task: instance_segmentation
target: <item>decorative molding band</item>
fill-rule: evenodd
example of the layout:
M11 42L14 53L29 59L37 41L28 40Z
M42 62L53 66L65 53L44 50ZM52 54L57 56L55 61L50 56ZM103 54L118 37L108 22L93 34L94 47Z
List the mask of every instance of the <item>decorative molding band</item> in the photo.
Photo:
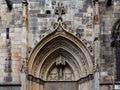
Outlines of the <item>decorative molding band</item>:
M35 82L43 85L44 83L44 81L42 79L35 77L32 75L28 74L27 76L27 80Z
M47 81L42 80L42 79L35 77L32 75L28 74L27 76L27 80L38 83L43 85L45 81L46 83ZM84 83L88 81L90 81L94 79L94 78L93 74L89 74L89 75L80 79L76 81L70 81L73 82L78 82L79 84ZM70 82L68 81L62 81L63 82ZM53 81L48 81L48 82L52 82ZM58 80L57 82L59 82ZM61 81L60 81L60 82L61 82Z
M116 83L110 82L105 82L103 83L104 82L100 83L100 86L109 85L120 85L120 82L114 82Z
M79 84L84 83L88 81L90 81L94 79L94 75L92 74L90 74L85 77L79 79L78 82Z

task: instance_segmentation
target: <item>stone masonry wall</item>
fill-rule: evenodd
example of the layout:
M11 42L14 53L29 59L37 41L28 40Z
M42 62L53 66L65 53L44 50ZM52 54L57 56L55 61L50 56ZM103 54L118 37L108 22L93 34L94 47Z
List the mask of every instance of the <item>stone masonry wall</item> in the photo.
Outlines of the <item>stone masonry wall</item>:
M22 48L21 33L20 35L21 31L21 26L20 28L21 21L20 23L21 17L20 19L21 15L21 5L23 5L18 3L13 5L13 10L10 12L8 12L7 7L4 0L0 1L0 3L1 4L0 7L1 7L0 12L0 16L1 22L0 20L1 25L0 26L1 27L0 30L0 84L6 83L19 84L20 82L20 71L21 55L21 46ZM6 40L6 32L5 32L7 27L11 28L10 29L11 46L12 60L12 82L5 82L4 78L5 76L5 60L7 56ZM19 6L19 10L18 8Z
M103 10L101 16L101 35L100 33L101 41L101 59L100 63L101 73L101 82L112 82L114 80L114 76L113 76L115 73L115 53L113 53L113 50L111 46L111 34L112 28L114 24L120 17L120 4L119 0L117 1L114 1L112 5L112 6L105 7L101 10ZM101 7L103 5L102 3ZM115 3L117 2L117 4Z
M22 14L22 1L20 0L12 0L13 4L13 8L11 12L8 12L7 7L7 6L4 0L1 0L0 4L0 42L0 62L1 60L0 66L1 64L0 73L0 82L3 83L4 81L4 61L6 57L6 47L5 30L8 26L10 29L10 33L11 41L12 47L11 45L12 57L12 67L13 73L12 71L13 78L14 76L13 82L19 82L20 74L20 70L19 70L21 66L19 65L22 63L21 50L24 40L21 39L22 35L20 34L22 34L21 30L22 30L21 24ZM54 15L54 10L58 2L55 0L50 0L48 4L48 0L29 0L29 33L30 47L32 47L33 49L35 43L40 41L42 35L46 35L47 30L51 29L52 31L53 27L52 26L56 21L57 20L55 14ZM66 7L67 11L66 15L63 16L63 19L68 26L68 30L71 27L75 35L78 33L80 34L83 39L85 39L85 37L87 41L92 44L92 36L93 32L92 25L92 16L91 16L93 11L92 10L92 1L84 0L75 0L77 1L71 0L62 0L63 5Z
M13 2L13 10L10 12L7 11L7 7L4 1L5 0L1 0L0 3L0 83L4 83L4 67L6 55L6 46L5 31L6 27L9 27L10 29L11 44L12 44L11 48L12 54L12 70L13 70L12 74L14 78L12 83L20 83L20 69L22 61L21 53L21 49L24 41L22 39L21 41L22 34L21 36L22 30L21 24L22 12L22 0L12 0ZM116 0L114 1L112 6L106 7L106 5L105 0L99 0L104 2L100 2L100 27L101 50L100 52L101 54L100 60L99 62L101 71L100 76L101 74L101 82L112 82L113 80L114 69L113 66L115 62L115 56L113 56L111 45L111 31L114 24L120 17L120 1ZM61 0L67 11L66 15L63 16L63 20L64 20L68 27L66 28L70 29L70 27L73 31L74 36L75 35L79 33L80 34L80 38L85 39L92 45L93 45L93 18L93 5L92 0ZM30 42L29 43L30 47L34 48L34 45L41 40L41 38L48 34L48 30L53 30L52 26L57 19L54 13L55 6L57 5L57 0L29 0L29 8L28 6L29 12L29 38Z

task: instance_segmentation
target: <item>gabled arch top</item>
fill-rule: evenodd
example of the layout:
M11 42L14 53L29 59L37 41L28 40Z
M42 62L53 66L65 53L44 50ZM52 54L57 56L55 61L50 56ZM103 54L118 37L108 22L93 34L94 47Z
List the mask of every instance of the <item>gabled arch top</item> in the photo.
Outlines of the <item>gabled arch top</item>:
M65 46L64 44L63 47L67 47L71 46L72 47L74 45L76 49L80 50L84 55L84 57L85 57L87 61L85 61L86 65L88 64L89 72L86 73L91 74L93 71L93 66L92 57L89 51L83 42L78 38L72 34L67 31L63 28L59 31L58 29L62 27L57 27L56 29L45 37L37 44L33 50L30 55L28 66L29 68L28 67L28 72L29 74L33 74L32 70L33 71L34 71L33 68L34 68L34 64L36 60L40 60L39 58L41 57L39 56L41 52L41 56L43 52L44 51L49 48L47 47L51 45L50 44L58 42L60 47L61 47L60 44L62 43L69 42L69 45ZM70 51L70 50L67 50L71 52L69 53L75 53ZM37 77L39 77L39 74L37 74ZM51 49L53 49L52 47ZM69 49L71 49L70 47Z

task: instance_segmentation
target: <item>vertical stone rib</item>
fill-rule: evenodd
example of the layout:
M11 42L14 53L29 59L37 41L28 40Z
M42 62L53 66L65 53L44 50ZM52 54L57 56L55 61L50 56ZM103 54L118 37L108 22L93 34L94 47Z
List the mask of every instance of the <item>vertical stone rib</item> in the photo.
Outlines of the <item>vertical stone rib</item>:
M9 37L9 28L7 28L6 31L6 44L7 58L5 60L5 70L4 68L5 73L5 77L4 78L5 82L11 82L12 80L12 74L11 76L12 70L12 66L11 68L12 64L11 53L11 39Z
M27 0L22 0L22 6L23 10L22 17L22 23L21 21L22 27L22 36L21 34L22 40L22 62L23 66L22 64L23 67L21 68L22 70L21 79L21 83L22 85L21 90L27 90L27 84L25 83L26 81L26 73L25 72L27 71L27 67L26 69L27 65L28 59L27 61L28 57L28 53L29 41L29 37L28 22L28 4Z
M99 90L100 89L99 86L99 73L98 69L100 61L100 13L99 8L100 10L99 0L94 0L94 9L93 7L94 11L93 14L94 12L94 19L93 17L94 23L94 90Z
M23 43L23 47L22 51L23 55L22 56L24 63L25 61L25 65L26 65L28 53L29 41L29 36L28 23L28 4L27 0L23 0L22 3L23 12L22 21L22 31Z

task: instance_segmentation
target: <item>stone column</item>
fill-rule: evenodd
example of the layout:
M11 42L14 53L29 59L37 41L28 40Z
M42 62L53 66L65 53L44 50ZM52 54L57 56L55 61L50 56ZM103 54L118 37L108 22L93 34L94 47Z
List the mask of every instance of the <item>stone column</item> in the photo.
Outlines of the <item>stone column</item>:
M27 50L28 52L29 42L29 36L28 23L28 4L27 0L23 0L22 5L23 10L22 23L22 37L21 35L22 39L22 42L24 47L23 48L23 53L22 57L25 61L25 66L26 64L28 54Z
M94 75L94 90L99 90L99 76L100 78L99 73L99 67L97 65Z
M81 89L79 90L84 89L84 84L83 81L80 85Z
M33 81L32 84L32 90L37 90L36 84L37 83Z
M27 76L28 81L27 79L28 83L27 81L28 84L27 85L27 90L32 90L32 76Z
M94 0L94 6L93 4L94 8L93 6L94 11L93 18L94 24L93 22L94 26L93 24L94 28L94 66L93 70L95 71L97 67L98 64L99 66L100 60L100 16L99 11L100 13L99 8L99 0ZM95 72L94 75L94 90L99 90L99 72Z
M22 66L21 79L21 81L22 85L21 90L27 90L27 84L29 84L25 81L27 81L26 76L27 66L26 68L28 59L28 52L29 42L29 38L28 23L28 4L27 0L23 0L22 3L23 12L22 17L22 23L21 21L22 25L22 32L21 36L22 40L22 59L21 60L23 68Z
M30 80L28 81L29 83L27 87L29 87L28 90L33 90L31 89L32 83L32 81Z
M40 86L39 83L40 85L40 80L38 79L37 78L36 88L37 86L36 90L40 90Z
M43 90L43 85L41 83L40 86L39 90Z
M90 90L94 90L94 84L93 80L94 80L93 76L90 76L89 79L90 79L89 84Z

